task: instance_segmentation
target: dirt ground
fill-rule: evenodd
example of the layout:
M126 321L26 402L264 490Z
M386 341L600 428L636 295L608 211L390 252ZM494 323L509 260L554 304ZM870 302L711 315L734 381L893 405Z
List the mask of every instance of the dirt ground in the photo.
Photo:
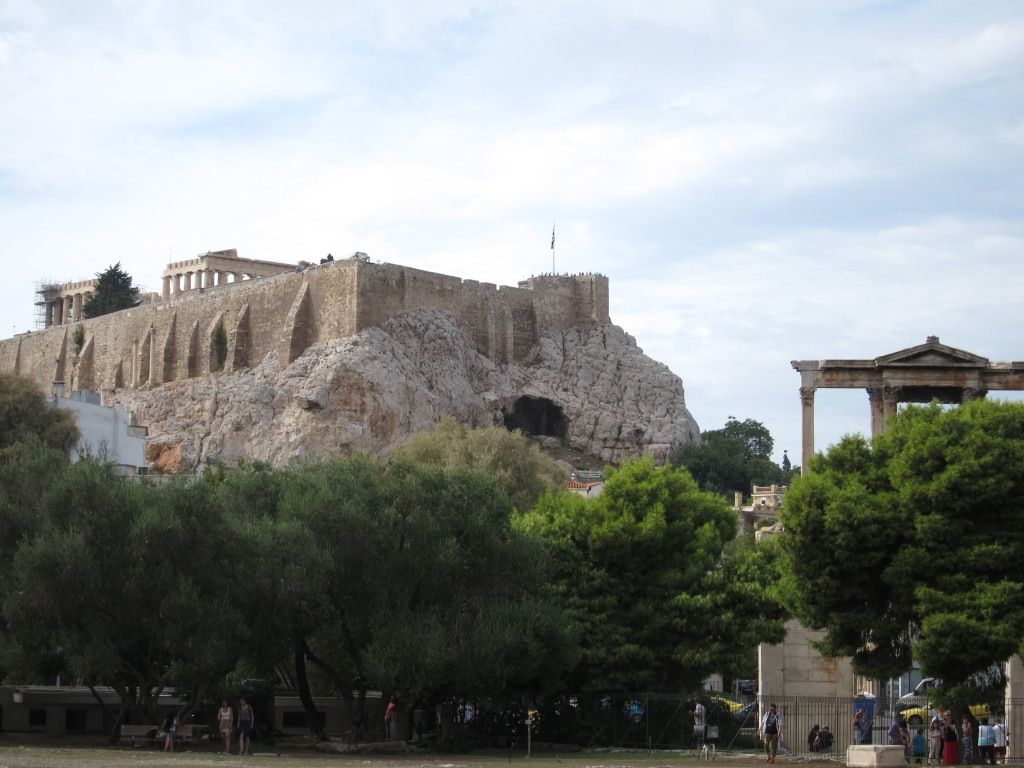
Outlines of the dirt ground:
M234 765L267 768L449 768L646 768L697 768L698 764L723 768L747 768L764 763L763 757L749 752L718 754L713 764L699 762L693 752L679 751L640 752L600 751L563 754L534 753L527 757L524 750L509 753L505 750L466 754L443 754L419 752L398 755L342 754L315 751L311 742L304 740L289 740L271 747L257 744L250 756L226 755L219 751L220 744L207 742L172 754L149 748L134 749L110 744L101 736L70 736L61 739L49 738L36 734L2 734L0 738L0 768L116 768L132 766L182 768ZM840 761L821 759L811 761L780 756L777 765L794 765L811 762L826 768Z

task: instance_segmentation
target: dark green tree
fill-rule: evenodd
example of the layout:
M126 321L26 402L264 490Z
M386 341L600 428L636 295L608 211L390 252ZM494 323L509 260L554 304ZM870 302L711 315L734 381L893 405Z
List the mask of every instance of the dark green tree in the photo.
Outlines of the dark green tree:
M93 291L93 295L86 301L82 308L83 316L87 318L93 318L135 306L139 303L139 289L133 285L132 277L121 268L120 262L97 274L98 281Z
M207 687L234 667L238 629L245 618L237 612L228 572L223 571L221 542L226 540L222 516L203 486L180 484L162 488L115 475L111 467L86 458L52 476L36 507L36 525L24 533L3 573L3 615L7 623L7 664L23 673L52 673L54 666L68 677L84 679L90 685L110 685L138 722L158 722L157 700L161 692L173 686L187 692L190 701L199 701Z
M788 605L805 625L827 631L820 648L828 655L852 656L857 671L885 678L905 672L916 658L926 673L942 679L952 704L987 694L971 688L993 668L1024 649L1024 578L1019 566L1024 556L1024 404L982 401L947 409L937 405L908 408L891 421L887 432L870 441L851 435L811 461L811 473L793 483L782 512L785 585Z
M582 656L569 685L584 691L652 691L696 689L709 673L743 668L747 660L743 654L759 641L777 642L783 638L782 611L777 603L765 598L766 586L773 580L772 569L759 567L755 554L745 553L731 562L722 562L723 549L737 534L737 518L718 496L701 491L683 468L657 467L645 458L610 471L602 495L589 500L570 493L544 496L534 510L517 518L517 527L545 541L557 566L554 586L582 646Z
M545 591L547 557L537 543L511 530L511 504L494 480L477 471L397 461L387 466L366 458L356 457L269 472L226 473L222 492L240 509L247 498L255 501L239 519L238 535L255 566L246 569L253 588L241 594L254 614L250 631L262 637L264 657L275 650L289 661L311 722L316 722L312 685L314 673L345 699L359 738L370 732L383 714L367 712L367 690L400 691L428 706L454 696L555 681L570 662L573 648L560 613Z
M78 442L79 432L72 412L57 407L47 400L34 381L14 373L0 373L0 464L5 463L22 452L26 441L38 442L53 449L66 461L70 452Z
M723 495L731 502L734 492L749 494L753 485L786 485L794 475L799 474L799 468L781 467L771 460L774 443L769 431L761 423L751 419L741 421L730 416L723 429L702 432L701 444L682 446L672 458L672 463L686 468L698 483L702 490ZM788 456L783 461L788 464Z

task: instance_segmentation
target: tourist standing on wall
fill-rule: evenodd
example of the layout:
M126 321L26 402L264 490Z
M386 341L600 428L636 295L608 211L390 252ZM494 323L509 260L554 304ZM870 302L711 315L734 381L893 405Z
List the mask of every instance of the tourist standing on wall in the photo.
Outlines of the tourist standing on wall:
M219 732L223 741L224 747L224 753L229 753L232 736L232 732L234 725L234 712L226 700L222 700L221 706L217 715Z
M762 719L759 729L759 736L763 738L767 763L774 763L777 755L780 740L783 730L783 716L777 712L776 704L772 703Z

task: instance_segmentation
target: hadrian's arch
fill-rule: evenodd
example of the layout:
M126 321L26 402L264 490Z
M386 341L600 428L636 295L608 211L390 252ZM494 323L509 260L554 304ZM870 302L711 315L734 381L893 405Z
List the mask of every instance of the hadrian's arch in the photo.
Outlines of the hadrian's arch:
M929 336L924 344L867 360L792 361L792 367L800 373L800 394L802 406L802 469L806 473L810 459L814 454L814 403L818 390L832 388L863 389L867 391L872 436L883 433L900 403L939 402L957 404L986 396L990 391L1024 391L1024 362L992 362L981 356L941 344L937 336ZM762 644L759 648L761 692L777 695L851 696L855 679L848 659L823 658L813 649L813 642L822 639L823 633L809 630L792 621L787 624L788 635L784 643L772 646ZM1016 655L1008 665L1006 700L1006 722L1019 724L1024 718L1016 702L1024 698L1024 666ZM1024 758L1024 748L1011 741L1009 758Z
M937 336L929 336L924 344L867 360L792 361L792 367L801 374L800 393L802 408L802 468L806 471L809 460L814 454L814 404L817 391L824 388L862 388L866 390L870 407L872 436L883 433L889 418L896 413L899 403L939 402L956 404L983 397L990 391L1024 390L1024 362L992 362L980 356L941 344Z

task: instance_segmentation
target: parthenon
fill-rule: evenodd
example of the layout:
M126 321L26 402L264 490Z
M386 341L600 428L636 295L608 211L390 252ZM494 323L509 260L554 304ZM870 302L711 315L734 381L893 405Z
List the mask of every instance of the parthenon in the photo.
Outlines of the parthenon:
M295 271L297 265L248 259L238 257L236 248L218 251L211 251L188 260L168 264L163 273L162 299L166 301L177 296L186 291L209 288L223 284Z

